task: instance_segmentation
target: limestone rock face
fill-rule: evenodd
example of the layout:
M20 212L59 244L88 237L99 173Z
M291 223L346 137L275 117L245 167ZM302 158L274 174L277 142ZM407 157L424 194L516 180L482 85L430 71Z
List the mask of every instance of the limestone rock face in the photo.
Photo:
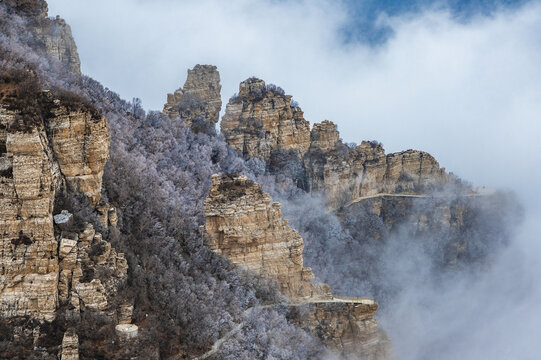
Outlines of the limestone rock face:
M120 306L117 312L118 323L121 324L130 324L132 321L133 312L134 308L132 304L128 303L125 303Z
M77 333L73 329L69 329L69 330L65 332L63 337L61 349L61 360L79 360L79 341Z
M79 283L75 286L75 290L79 298L79 301L82 301L85 307L91 310L100 311L104 311L107 307L107 299L105 295L105 290L100 280L94 279L89 283Z
M70 26L64 20L57 16L56 18L48 18L48 6L45 0L5 0L3 1L9 10L30 21L32 31L36 37L36 43L32 46L45 51L46 56L56 60L62 64L70 73L79 77L81 76L80 64L80 60L75 42L73 38Z
M328 291L323 288L315 287L312 283L313 275L310 268L303 267L303 259L302 255L304 244L299 234L288 225L287 220L282 219L281 204L272 202L271 197L262 191L259 185L244 176L220 178L217 174L212 176L212 186L209 197L205 200L206 230L210 238L209 247L219 253L227 257L234 263L264 276L277 280L281 287L283 293L290 298L299 298L323 295Z
M307 190L314 192L322 192L326 195L329 207L334 209L358 200L362 198L379 194L421 194L435 190L450 182L455 181L454 177L446 172L430 154L421 151L411 150L386 155L382 146L375 142L363 141L360 146L350 148L337 139L336 127L330 122L315 124L311 134L314 141L304 159L307 181Z
M291 96L283 94L283 90L279 90L275 87L267 87L264 81L256 78L250 78L240 84L238 97L231 98L227 106L225 114L221 122L221 131L224 135L228 144L247 157L258 157L269 161L273 152L282 153L292 152L299 160L310 147L310 130L308 121L304 119L302 110L298 107L294 107L291 102Z
M310 149L313 151L320 151L324 153L334 149L339 140L339 133L335 124L330 121L326 120L321 123L315 123L310 134Z
M192 69L188 71L188 76L183 88L177 90L172 94L168 94L166 103L163 111L172 118L181 117L185 124L192 127L201 126L201 121L214 128L218 121L222 104L220 90L221 92L220 75L215 66L207 65L197 65Z
M381 331L374 316L378 308L377 304L366 302L357 302L353 301L349 302L340 301L328 302L314 302L290 306L289 318L298 326L313 334L317 334L327 347L334 350L346 359L386 360L394 358L391 344L386 334Z
M58 165L51 161L53 155L44 132L34 129L28 132L8 132L0 129L0 162L2 170L0 174L0 242L2 249L0 260L0 317L28 316L52 320L57 303L58 262L57 255L58 244L54 236L52 213L56 185L60 178ZM14 117L14 113L0 109L0 125L8 124Z
M101 198L101 189L103 172L105 165L109 158L109 151L110 137L106 119L83 109L71 109L59 104L52 109L53 116L47 121L47 128L52 147L61 171L72 190L86 195L95 206Z
M82 71L80 69L81 65L80 60L75 42L72 35L71 28L64 20L57 16L55 19L46 18L46 12L45 15L40 21L40 25L36 27L38 38L42 41L49 56L63 64L74 74L80 76Z
M311 284L314 276L310 268L303 267L303 241L299 234L288 225L287 220L283 220L279 203L272 203L271 197L262 191L259 185L244 176L222 177L213 174L211 191L205 202L206 232L209 238L208 246L220 254L228 257L233 263L266 277L276 280L280 284L282 292L289 298L290 316L296 324L322 339L329 348L343 355L371 359L390 359L390 344L384 333L380 330L374 317L377 307L373 299L354 299L334 298L327 284Z
M109 299L115 296L119 287L127 280L127 262L123 253L117 254L111 244L103 240L101 234L95 232L92 224L85 224L78 234L62 232L61 237L59 254L60 264L60 272L58 288L58 294L60 305L71 304L75 312L73 316L78 317L79 311L91 310L97 312L104 312L109 306ZM96 274L107 274L109 275L96 277ZM71 236L76 239L66 239L65 236ZM95 274L90 276L87 274Z
M64 105L63 101L53 99L48 91L35 94L42 108L30 114L26 108L18 108L9 101L9 96L4 98L5 103L0 103L0 245L2 249L0 256L0 318L27 316L42 320L53 320L59 303L68 301L74 275L81 277L82 271L77 249L78 238L63 233L55 235L53 220L53 209L55 194L66 186L74 192L86 195L95 204L100 198L103 169L108 158L109 139L106 120L78 105ZM69 221L58 226L69 226Z
M420 151L412 150L386 155L382 146L376 142L363 141L360 146L350 147L342 142L335 124L327 120L314 125L311 132L309 122L304 119L302 111L291 104L291 96L285 95L274 87L269 90L263 80L251 78L240 84L239 95L230 100L221 123L221 130L228 144L244 155L245 158L255 157L264 159L271 174L285 174L296 182L298 186L310 192L323 192L327 198L329 208L334 209L357 200L362 197L385 193L408 193L415 194L428 192L455 180L454 176L447 174L430 154Z

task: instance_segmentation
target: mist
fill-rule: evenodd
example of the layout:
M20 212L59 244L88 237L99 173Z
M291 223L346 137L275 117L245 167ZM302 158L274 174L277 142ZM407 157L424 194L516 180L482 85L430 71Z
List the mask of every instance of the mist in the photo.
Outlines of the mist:
M415 244L406 248L393 241L389 244L384 262L390 266L387 281L399 280L402 286L398 295L380 315L380 323L388 331L400 359L538 359L541 353L538 325L541 317L538 305L540 300L541 290L538 281L541 271L537 255L541 249L538 241L539 223L531 213L508 248L498 254L491 265L479 272L460 272L449 275L436 284L425 271L429 268L429 260Z
M510 243L496 253L487 267L477 272L458 272L437 283L425 280L431 263L421 247L405 246L405 239L393 238L384 252L385 281L401 284L398 294L379 314L379 321L390 336L399 359L537 359L541 357L538 325L541 321L540 253L541 215L539 184L541 180L541 124L538 119L541 112L541 4L535 0L515 9L502 8L489 15L474 16L465 21L456 18L445 6L428 7L419 12L389 16L381 12L378 22L392 30L392 37L377 45L344 41L341 30L352 22L344 4L327 1L261 1L257 5L241 0L226 3L210 0L197 2L149 1L82 2L50 0L50 15L60 14L71 24L80 52L84 71L127 98L140 97L148 108L161 109L165 96L183 84L187 69L198 63L217 64L222 76L224 102L237 91L239 82L253 75L282 87L298 101L312 124L328 118L337 124L344 140L359 142L364 139L375 139L384 142L387 152L415 148L430 152L447 169L479 186L510 189L518 195L525 209L524 220Z

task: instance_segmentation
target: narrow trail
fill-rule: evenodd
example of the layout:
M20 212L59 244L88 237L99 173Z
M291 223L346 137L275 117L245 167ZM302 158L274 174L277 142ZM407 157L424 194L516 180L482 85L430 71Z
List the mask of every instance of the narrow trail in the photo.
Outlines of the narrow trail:
M220 348L225 341L229 339L240 330L241 330L244 325L244 322L240 322L240 323L236 325L227 333L221 338L216 341L213 345L209 351L202 355L193 359L194 360L204 360L217 353ZM259 307L251 307L243 312L243 317L246 317L250 315L254 309Z
M248 308L243 313L243 317L249 317L254 309L262 309L274 307L282 305L289 306L299 306L304 304L331 303L335 302L346 303L354 303L368 305L372 305L375 303L373 299L369 298L359 298L337 297L333 297L331 298L318 298L306 299L298 302L286 303L282 304L262 305ZM198 357L193 358L193 360L202 360L207 359L218 352L222 345L226 341L242 329L245 323L242 321L234 326L234 327L221 338L216 341L212 346L210 350Z
M400 198L430 198L439 199L450 198L455 195L433 195L411 194L402 194L382 193L370 195L357 198L348 203L343 207L347 207L365 200L377 198L391 197ZM482 191L484 192L475 193L460 195L455 196L462 197L483 197L488 196L493 193L489 191ZM337 210L335 209L329 209L328 213Z

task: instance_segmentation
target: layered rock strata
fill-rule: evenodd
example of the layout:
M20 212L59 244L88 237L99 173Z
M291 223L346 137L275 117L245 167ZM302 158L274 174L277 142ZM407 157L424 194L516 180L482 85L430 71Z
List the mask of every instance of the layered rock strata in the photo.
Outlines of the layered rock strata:
M81 64L76 45L72 35L71 28L65 21L58 16L54 19L48 18L45 16L40 18L40 25L36 27L38 37L42 42L48 55L62 64L73 74L80 76L81 72L80 68Z
M308 149L310 145L310 129L309 122L304 119L302 110L298 107L294 107L291 102L292 96L284 94L274 87L267 87L264 81L256 78L250 78L240 84L238 96L231 99L227 105L225 114L220 124L222 132L230 146L248 157L258 157L270 161L273 151L293 151L297 157L301 157Z
M302 109L291 103L291 96L267 88L263 81L255 78L250 78L240 84L239 95L230 99L221 123L221 130L228 144L244 155L245 158L256 157L266 161L268 171L275 174L284 173L294 180L299 186L307 191L325 193L330 208L334 209L363 197L383 193L418 193L427 192L457 180L451 175L447 174L430 154L420 151L412 150L386 155L382 146L376 142L363 141L359 146L351 147L344 144L340 138L336 125L327 120L313 126L311 132L309 123L303 117Z
M61 360L79 360L79 341L78 336L74 329L70 329L66 331L63 337L61 349Z
M382 146L376 142L363 141L360 145L353 148L344 145L338 137L338 132L335 125L328 120L320 124L315 124L312 130L312 142L309 150L304 156L307 190L311 192L321 192L325 193L330 207L335 209L365 197L381 194L418 194L429 193L439 189L450 182L456 182L455 177L447 173L430 154L421 151L411 150L386 155Z
M9 12L14 12L28 22L31 26L28 30L35 35L35 41L32 45L36 51L44 51L46 57L56 60L66 70L77 77L81 77L80 60L75 42L73 38L71 28L65 21L58 16L51 18L48 17L48 8L47 3L43 0L3 0Z
M0 147L3 151L0 155L0 242L2 250L0 254L0 317L29 316L49 320L53 319L57 304L58 265L57 246L53 228L52 212L56 186L60 178L59 166L51 161L53 155L47 138L43 132L34 129L28 132L12 132L0 131ZM0 124L4 125L14 119L14 114L0 109Z
M51 116L46 120L47 131L56 160L64 177L72 191L86 195L95 207L101 198L101 187L104 167L109 158L109 151L110 137L107 122L105 118L83 108L76 108L63 106L61 101L56 100L51 110Z
M55 234L53 223L53 208L56 194L67 190L86 195L92 204L97 204L100 199L103 169L108 158L109 138L106 120L81 104L57 99L48 92L36 93L38 107L26 107L10 99L9 91L4 89L0 112L0 242L2 249L0 261L0 317L5 318L25 316L42 320L52 320L59 304L69 301L72 291L78 296L76 279L82 277L82 262L84 258L79 242L88 242L84 235L63 232ZM81 289L82 294L90 293ZM121 269L126 265L119 264Z
M259 185L244 176L225 176L213 175L211 192L205 202L206 225L205 229L208 236L208 246L218 253L227 257L234 263L259 275L276 280L284 293L290 299L290 317L296 324L322 339L328 347L345 356L353 358L382 359L390 358L390 342L380 330L374 317L377 307L372 299L334 299L327 284L312 284L314 276L310 268L303 267L303 241L299 234L288 225L287 220L283 220L279 203L273 203L271 197L262 191Z
M222 106L221 95L220 75L215 66L207 65L197 65L192 69L188 71L188 76L183 88L178 89L172 94L167 94L167 102L164 106L164 112L172 118L180 117L186 125L191 126L194 130L205 125L214 128L219 119L219 114Z
M327 347L333 349L346 359L381 360L394 358L391 343L386 334L381 331L374 316L378 308L374 301L369 299L354 299L350 300L334 299L337 301L327 302L314 302L290 306L288 317L298 326L313 334L317 334Z
M213 175L211 192L205 202L206 226L206 231L209 236L208 247L229 258L232 262L261 275L275 280L280 284L282 292L290 298L303 298L328 295L328 287L323 285L315 286L312 282L314 277L310 268L304 267L302 254L304 246L303 241L299 234L288 225L287 220L282 219L281 204L272 201L271 197L262 191L259 185L244 176L222 178L218 175Z
M59 259L60 273L58 287L58 297L61 305L70 304L74 316L78 317L79 311L91 310L97 312L103 312L109 308L108 300L116 295L117 289L127 280L127 262L123 253L117 253L110 243L103 240L101 234L96 232L91 224L86 224L79 233L67 232L62 231L60 235ZM124 310L118 309L119 315ZM99 274L107 274L107 276L99 276Z

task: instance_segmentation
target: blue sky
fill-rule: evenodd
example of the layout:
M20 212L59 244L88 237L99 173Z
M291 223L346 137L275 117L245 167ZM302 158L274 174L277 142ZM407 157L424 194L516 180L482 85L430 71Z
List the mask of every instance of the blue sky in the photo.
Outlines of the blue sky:
M407 15L412 16L423 12L429 9L447 9L457 21L471 21L472 18L480 16L490 16L503 9L508 10L518 8L527 2L527 0L449 0L445 1L423 0L410 0L406 1L386 0L366 0L362 1L354 0L346 0L346 5L351 12L351 16L350 20L343 30L346 41L363 41L368 42L374 45L380 44L392 35L392 30L388 27L382 27L377 25L377 19L380 15L385 14L391 16Z

